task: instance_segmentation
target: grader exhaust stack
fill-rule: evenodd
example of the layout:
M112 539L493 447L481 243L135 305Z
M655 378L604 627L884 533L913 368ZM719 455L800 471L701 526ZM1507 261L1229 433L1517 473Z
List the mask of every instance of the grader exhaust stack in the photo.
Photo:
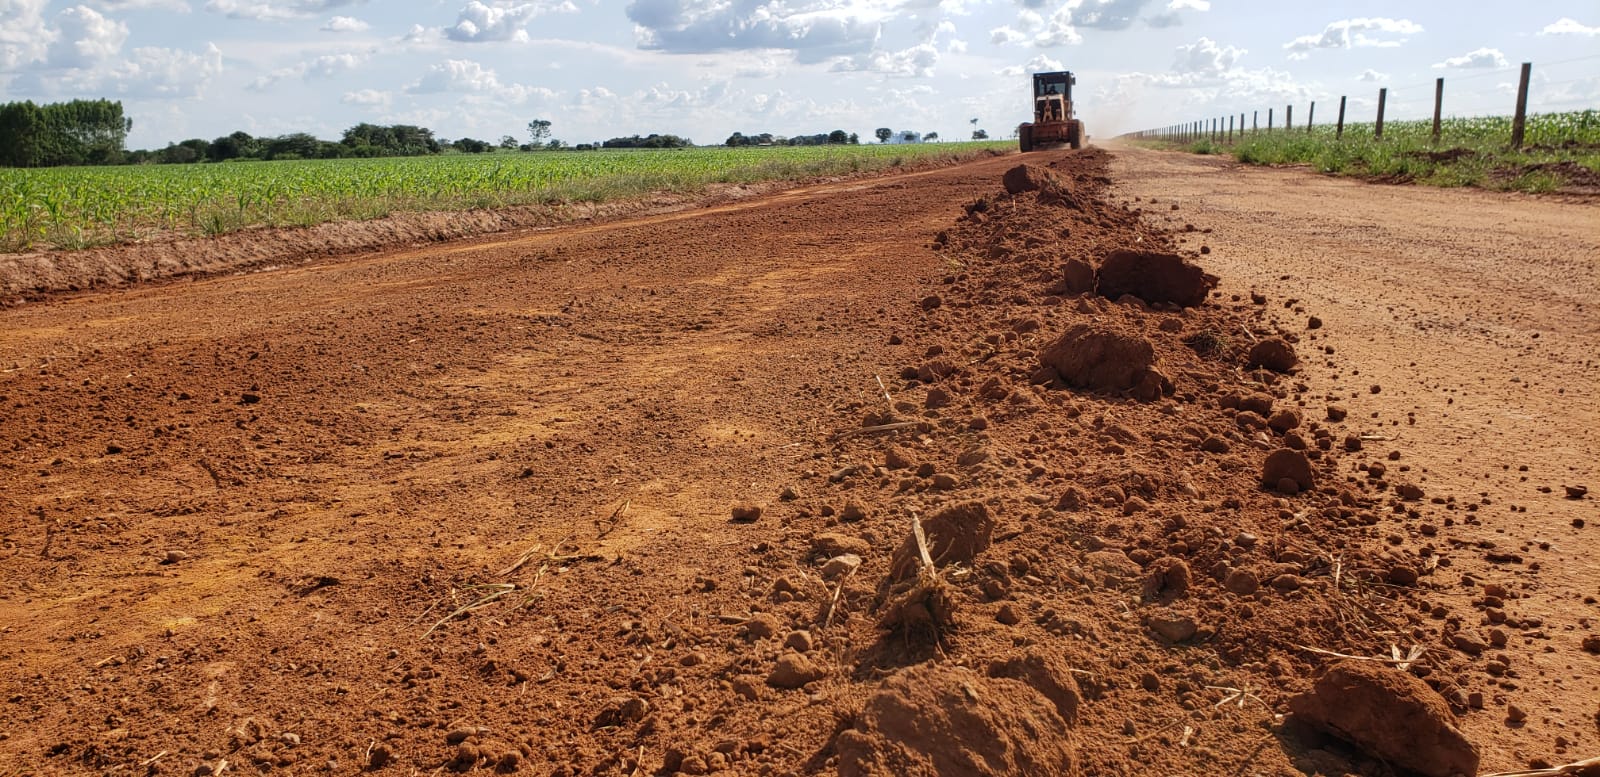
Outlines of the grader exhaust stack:
M1076 80L1070 71L1038 73L1033 75L1034 120L1018 126L1020 151L1026 152L1039 148L1057 147L1067 145L1074 149L1080 148L1084 138L1083 123L1074 117L1071 89Z

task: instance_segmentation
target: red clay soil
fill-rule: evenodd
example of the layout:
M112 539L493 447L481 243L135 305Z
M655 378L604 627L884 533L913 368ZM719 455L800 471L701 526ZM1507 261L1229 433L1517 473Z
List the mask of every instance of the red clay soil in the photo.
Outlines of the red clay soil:
M0 682L0 765L7 774L525 773L542 775L1399 774L1384 746L1285 713L1350 703L1423 710L1387 733L1394 739L1449 730L1483 698L1514 704L1526 654L1580 648L1502 610L1519 592L1484 586L1474 603L1431 595L1460 588L1458 526L1409 467L1404 445L1311 391L1301 373L1250 366L1264 341L1307 357L1313 347L1249 298L1216 291L1198 306L1072 292L1083 271L1121 250L1118 278L1158 273L1139 289L1208 284L1203 258L1147 214L1111 201L1106 152L1030 154L1036 186L1007 193L1000 180L1016 158L756 199L713 209L23 305L0 314ZM1387 657L1401 651L1360 694L1303 697L1342 655ZM1536 757L1559 764L1600 748L1593 718ZM1449 751L1450 763L1507 764L1505 743L1481 738ZM1124 381L1108 362L1141 359Z

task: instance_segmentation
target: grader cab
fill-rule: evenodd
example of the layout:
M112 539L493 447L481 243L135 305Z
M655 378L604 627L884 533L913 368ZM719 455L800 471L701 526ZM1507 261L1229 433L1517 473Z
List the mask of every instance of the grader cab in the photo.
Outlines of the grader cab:
M1080 148L1084 139L1083 123L1074 117L1071 89L1076 79L1070 71L1037 73L1033 75L1033 95L1034 121L1021 124L1018 128L1020 150L1026 152L1039 148L1057 147L1067 145L1074 149Z

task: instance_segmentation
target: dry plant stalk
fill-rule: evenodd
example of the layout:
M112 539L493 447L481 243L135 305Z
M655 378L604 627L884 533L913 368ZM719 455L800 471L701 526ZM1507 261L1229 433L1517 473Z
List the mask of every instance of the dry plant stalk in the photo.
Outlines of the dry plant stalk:
M1523 770L1482 775L1482 777L1600 777L1600 756L1545 769Z
M942 633L954 625L955 600L948 583L941 576L931 557L920 521L913 512L911 516L912 533L919 557L919 563L915 576L908 581L895 584L891 587L882 619L883 625L894 631L910 632L921 629L931 629L936 641L942 642Z

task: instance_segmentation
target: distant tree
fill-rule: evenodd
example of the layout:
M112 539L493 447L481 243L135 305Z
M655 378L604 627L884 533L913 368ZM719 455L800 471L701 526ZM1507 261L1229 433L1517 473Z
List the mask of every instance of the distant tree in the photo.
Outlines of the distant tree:
M725 140L724 145L731 147L745 146L750 144L750 140L740 132L735 131Z
M828 134L828 144L847 144L849 141L848 134L841 130L837 129Z
M566 147L566 143L559 139L551 139L546 143L545 148L552 150L559 150Z
M875 137L882 143L886 143L893 135L893 129L885 127L879 127L874 132Z
M222 161L241 158L253 158L259 155L259 144L257 140L247 133L242 131L237 131L228 135L217 138L210 143L205 154L210 161Z
M535 119L528 123L527 128L533 145L537 146L542 144L544 140L550 136L551 132L551 120Z
M100 99L38 105L30 102L0 104L0 164L28 167L76 164L109 164L119 162L132 121L124 116L121 103Z
M457 150L467 153L483 153L492 151L495 146L489 142L468 137L464 137L453 142L450 146Z
M518 140L514 137L509 135L504 135L500 140L499 144L500 148L508 150L518 150L519 146Z
M600 145L604 148L685 148L693 145L691 140L674 135L660 135L653 133L644 137L636 135L613 138L605 141Z
M853 132L849 134L848 139L849 144L854 145L859 145L860 141L860 136L856 133Z
M384 126L362 123L344 131L340 143L348 148L356 156L416 156L440 152L440 144L430 129L411 125L398 125Z
M924 142L936 142L939 140L939 136L938 132L934 131L928 133L924 135Z
M972 140L984 140L988 139L988 133L983 129L976 129L972 134Z

